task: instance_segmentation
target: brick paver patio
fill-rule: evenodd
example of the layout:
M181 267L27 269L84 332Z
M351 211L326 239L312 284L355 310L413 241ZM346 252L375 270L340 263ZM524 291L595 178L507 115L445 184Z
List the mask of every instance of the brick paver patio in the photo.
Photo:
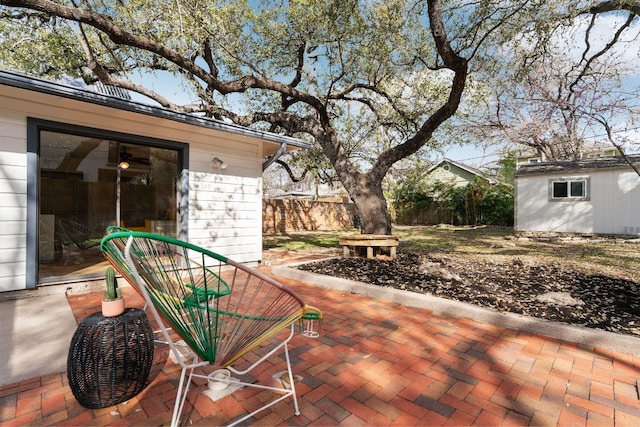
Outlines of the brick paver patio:
M322 309L326 316L321 337L317 340L296 336L290 344L294 373L303 377L297 388L301 410L301 416L294 416L292 401L286 400L256 416L250 425L387 426L442 425L636 426L640 426L640 357L571 343L459 318L436 315L428 310L417 309L283 279L309 303ZM126 403L98 410L85 409L76 402L67 383L66 372L28 380L0 387L0 426L35 425L169 425L179 373L178 367L167 358L167 347L158 345L148 388ZM258 406L262 400L270 397L269 392L243 389L214 403L200 392L207 389L201 381L192 387L182 421L184 425L222 425ZM98 310L101 293L67 296L77 321ZM257 376L267 378L285 368L282 358L273 356ZM143 307L142 299L129 288L125 288L128 307Z

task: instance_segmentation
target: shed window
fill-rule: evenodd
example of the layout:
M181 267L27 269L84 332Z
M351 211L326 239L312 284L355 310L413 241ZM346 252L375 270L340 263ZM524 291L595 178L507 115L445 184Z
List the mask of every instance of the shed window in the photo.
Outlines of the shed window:
M559 200L574 199L583 200L588 198L588 194L587 179L578 179L576 180L564 180L552 181L551 186L551 199Z

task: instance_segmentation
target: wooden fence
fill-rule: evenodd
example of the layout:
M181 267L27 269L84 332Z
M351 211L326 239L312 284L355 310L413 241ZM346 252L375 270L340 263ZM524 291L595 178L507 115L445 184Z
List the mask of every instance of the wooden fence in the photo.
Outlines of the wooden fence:
M346 202L322 201L303 199L263 199L263 234L274 234L301 231L328 231L349 229L354 227L354 203Z

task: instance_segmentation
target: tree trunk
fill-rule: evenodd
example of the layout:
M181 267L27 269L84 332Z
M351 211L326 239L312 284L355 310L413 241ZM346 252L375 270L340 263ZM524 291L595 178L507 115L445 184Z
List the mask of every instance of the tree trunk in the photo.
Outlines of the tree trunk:
M391 235L391 219L389 214L385 197L380 183L367 185L350 194L355 204L361 219L361 234L368 234Z

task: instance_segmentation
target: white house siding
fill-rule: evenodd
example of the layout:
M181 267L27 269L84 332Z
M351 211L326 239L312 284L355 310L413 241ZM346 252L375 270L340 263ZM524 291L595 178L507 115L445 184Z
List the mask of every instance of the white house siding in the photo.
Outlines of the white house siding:
M616 170L604 171L598 174L596 180L592 179L593 192L597 195L598 201L591 201L594 205L594 229L596 233L617 234L640 234L640 177L628 167L624 170Z
M0 205L0 291L24 287L26 268L26 215L27 211L26 158L24 154L14 152L15 149L26 144L13 137L11 130L6 135L3 131L0 135L0 197L2 201ZM11 119L4 116L0 109L0 126L4 126Z
M640 234L640 177L629 168L623 169L618 168L543 175L524 175L516 178L516 231L526 231L614 234ZM549 181L559 178L589 178L589 200L581 201L549 201Z
M185 143L189 144L189 188L188 237L190 241L241 262L252 262L261 260L261 210L262 183L261 178L262 140L201 127L139 113L135 113L23 89L0 85L0 196L2 200L0 210L0 291L25 289L26 231L27 201L26 193L27 183L26 150L27 117ZM210 161L217 156L229 165L222 171L213 171Z
M240 155L221 152L217 156L228 165L220 174L210 172L213 155L206 152L206 146L194 146L190 153L190 164L192 169L189 175L189 241L240 262L260 261L262 248L262 180L256 173L261 174L261 158L259 147L253 146L253 152L247 151Z

